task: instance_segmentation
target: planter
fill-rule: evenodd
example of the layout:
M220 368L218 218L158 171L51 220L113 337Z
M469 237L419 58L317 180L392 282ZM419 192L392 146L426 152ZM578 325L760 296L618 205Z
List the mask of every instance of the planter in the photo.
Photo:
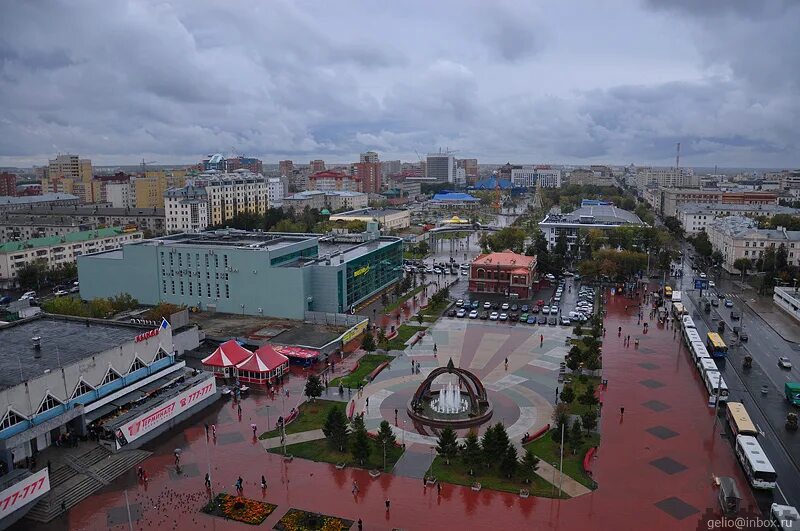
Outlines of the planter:
M342 462L343 463L338 463L335 465L336 469L341 470L345 468L346 468L346 463Z
M527 489L520 489L519 494L520 498L528 498L530 494L529 490Z
M283 459L285 462L289 462L293 461L293 456L290 454L285 456L284 455Z
M476 492L481 490L481 483L477 482L473 482L472 487L471 485L471 490L476 491Z
M381 472L377 470L373 469L368 472L369 475L374 479L380 476L381 474Z
M523 440L523 444L531 442L541 437L545 434L550 431L550 425L549 423L533 434Z

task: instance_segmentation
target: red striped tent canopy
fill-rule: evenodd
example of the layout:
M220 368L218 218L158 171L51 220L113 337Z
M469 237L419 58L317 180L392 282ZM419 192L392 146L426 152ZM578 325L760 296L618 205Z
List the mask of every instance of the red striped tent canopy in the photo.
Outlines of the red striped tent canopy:
M243 362L252 356L252 352L238 344L234 339L221 344L210 356L202 360L202 364L214 367L232 367Z
M265 373L272 371L284 364L288 363L288 358L282 354L275 351L275 349L268 345L264 345L256 350L251 357L237 365L237 369L241 371L247 371Z

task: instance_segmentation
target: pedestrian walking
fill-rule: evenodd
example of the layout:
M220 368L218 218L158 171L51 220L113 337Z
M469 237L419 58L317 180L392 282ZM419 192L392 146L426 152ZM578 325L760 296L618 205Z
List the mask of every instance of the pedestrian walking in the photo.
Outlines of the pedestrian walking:
M241 405L240 403L237 403L237 411L240 416L242 414L242 410Z
M441 495L442 488L441 483L437 482L437 494L440 495Z
M211 425L212 433L213 437L216 438L216 428L215 424L213 424Z
M208 439L209 433L209 427L208 423L204 423L206 436Z
M504 364L505 365L505 369L507 372L508 366L508 359L506 356Z
M621 417L624 417L624 412L625 408L624 407L620 407L620 413Z
M67 509L65 500L62 500L61 503L61 513L62 515L67 512L66 511Z
M254 438L256 437L257 425L254 423L252 423L251 426L251 428L253 432L253 436Z
M143 469L140 465L137 469L137 477L140 481L143 477Z
M261 478L261 486L262 490L267 488L267 485L266 480L264 475L262 475Z
M386 512L388 513L390 510L390 500L387 498L385 502Z
M543 344L543 339L544 339L542 334L540 334L540 348Z
M352 489L351 491L353 495L357 495L357 494L359 491L358 481L354 480L352 485Z
M205 485L207 489L211 489L211 481L209 473L206 473L205 476Z
M362 531L363 529L363 525L362 520L363 519L359 518L357 524L358 524L357 527L358 531Z
M622 326L618 327L618 337L621 337L621 333L622 327L620 327Z

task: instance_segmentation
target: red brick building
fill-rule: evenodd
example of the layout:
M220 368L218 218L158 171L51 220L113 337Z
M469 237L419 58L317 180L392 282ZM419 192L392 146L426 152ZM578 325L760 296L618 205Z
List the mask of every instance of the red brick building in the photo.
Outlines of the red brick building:
M5 171L0 174L0 196L17 196L16 186L17 176L14 174Z
M381 192L382 185L381 178L381 167L380 162L361 162L353 164L353 174L361 183L361 192L366 193L373 193L377 194Z
M535 256L520 255L507 250L502 252L479 255L470 265L469 291L473 293L485 293L507 295L515 294L521 299L528 299L534 296L534 286L537 260Z

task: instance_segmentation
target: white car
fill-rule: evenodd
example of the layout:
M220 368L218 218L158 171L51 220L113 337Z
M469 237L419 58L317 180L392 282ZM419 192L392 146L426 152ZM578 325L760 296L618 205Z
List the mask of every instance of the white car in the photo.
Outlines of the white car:
M792 364L788 357L783 356L778 358L778 365L783 368L787 369L791 369L792 368Z
M477 319L478 317L478 311L476 310L472 310L469 314L469 318L472 319Z
M550 314L553 315L554 315L558 314L559 310L558 306L551 306L550 310Z
M459 307L465 306L464 305L464 300L462 299L458 299L456 302L456 306Z
M707 278L707 277L706 273L701 272L699 275L700 278L703 279Z
M505 321L508 319L508 315L505 313L501 313L499 316L499 320L504 321Z
M508 303L504 303L501 305L501 309L504 310L508 310L510 306L509 305Z
M497 313L496 311L491 313L489 319L494 321L498 320L499 316L498 311Z
M23 294L19 299L20 300L24 300L33 299L37 296L35 291L28 291Z
M491 308L491 303L489 301L485 301L487 302L484 302L483 308L487 310Z
M54 292L54 296L57 297L59 297L64 296L69 294L70 293L66 290L61 289Z
M550 312L550 306L544 305L541 310L542 314L549 314Z
M712 280L713 281L709 281L708 286L709 284L709 288L715 288L716 286L715 282Z
M457 311L456 315L458 318L462 318L466 316L466 310L465 310L462 308Z

